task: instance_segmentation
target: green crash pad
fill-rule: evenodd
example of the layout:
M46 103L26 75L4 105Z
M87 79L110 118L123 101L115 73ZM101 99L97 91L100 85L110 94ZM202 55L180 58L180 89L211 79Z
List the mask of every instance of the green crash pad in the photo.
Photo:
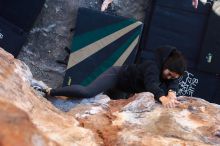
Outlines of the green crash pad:
M68 86L74 84L79 84L85 86L89 84L94 80L102 73L112 66L120 66L124 64L129 64L134 62L138 48L138 43L141 35L142 29L142 23L133 19L110 15L102 12L89 9L85 8L79 8L78 13L75 33L72 40L71 51L66 72L63 84L63 86Z

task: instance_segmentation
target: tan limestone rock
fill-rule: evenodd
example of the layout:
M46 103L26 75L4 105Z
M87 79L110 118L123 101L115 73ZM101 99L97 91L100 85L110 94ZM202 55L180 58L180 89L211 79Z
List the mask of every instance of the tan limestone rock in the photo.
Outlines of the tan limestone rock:
M33 124L30 120L27 114L13 105L9 103L7 103L0 101L0 128L1 126L0 135L0 145L3 146L52 146L59 145L54 142L50 140L49 140L40 132L38 130Z
M55 108L48 100L43 97L38 95L30 86L30 82L32 81L32 75L28 67L22 62L16 59L11 55L7 53L2 49L0 49L0 101L4 103L11 103L13 104L22 110L27 113L30 119L33 123L39 130L41 132L48 138L56 142L61 145L69 146L74 144L81 145L89 144L92 145L96 145L93 135L92 131L79 127L78 121L74 117Z
M63 146L116 146L192 146L220 146L220 106L206 101L199 98L187 97L179 97L178 99L181 103L178 107L170 109L165 108L159 103L155 102L153 95L148 92L136 94L128 99L114 100L110 100L106 95L99 95L98 98L92 98L86 103L82 102L68 112L63 112L56 108L46 99L35 92L30 86L31 82L34 80L31 73L26 65L20 61L15 59L0 48L0 113L2 118L6 118L14 113L9 110L7 116L4 112L5 105L12 104L19 108L18 113L15 112L17 118L23 118L27 125L33 125L29 128L35 127L36 131L39 135L46 145L56 145L56 143ZM10 128L17 127L21 124L13 120L12 125L5 123L5 130L11 131ZM25 132L19 131L21 137L15 138L25 143L23 136ZM27 135L28 138L32 137L31 129ZM19 114L21 110L27 114ZM34 124L28 123L28 118ZM0 139L0 142L5 142L4 140ZM9 139L11 137L5 137Z

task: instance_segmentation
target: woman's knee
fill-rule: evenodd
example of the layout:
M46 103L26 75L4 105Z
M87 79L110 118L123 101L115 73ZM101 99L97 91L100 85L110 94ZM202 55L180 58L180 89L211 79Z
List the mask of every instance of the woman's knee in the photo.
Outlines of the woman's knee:
M91 90L87 88L86 88L82 90L81 93L84 97L84 98L88 98L96 96L98 94L100 93L98 93L93 90Z

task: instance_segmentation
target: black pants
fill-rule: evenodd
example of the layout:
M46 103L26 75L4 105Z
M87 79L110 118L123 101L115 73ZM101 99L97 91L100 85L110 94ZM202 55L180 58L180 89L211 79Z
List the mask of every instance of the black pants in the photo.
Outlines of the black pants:
M74 85L53 89L50 91L50 95L53 96L64 96L68 97L85 98L93 97L96 95L100 93L105 92L110 89L116 88L119 80L119 76L120 68L122 67L117 66L116 67L112 67L103 73L95 80L89 85L88 86Z

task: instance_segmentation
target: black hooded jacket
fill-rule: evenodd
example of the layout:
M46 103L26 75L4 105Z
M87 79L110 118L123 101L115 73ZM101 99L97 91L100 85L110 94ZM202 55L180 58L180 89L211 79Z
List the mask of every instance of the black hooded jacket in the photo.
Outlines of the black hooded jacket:
M150 92L154 94L156 100L159 100L159 97L164 96L166 95L166 91L160 87L165 85L167 90L171 89L175 91L177 91L178 87L178 79L164 80L161 76L162 72L162 68L165 61L171 53L171 52L175 50L175 48L164 48L162 49L157 49L155 53L154 59L151 59L147 60L140 64L134 64L122 67L119 79L119 88L120 88L124 91L131 93L148 92Z

